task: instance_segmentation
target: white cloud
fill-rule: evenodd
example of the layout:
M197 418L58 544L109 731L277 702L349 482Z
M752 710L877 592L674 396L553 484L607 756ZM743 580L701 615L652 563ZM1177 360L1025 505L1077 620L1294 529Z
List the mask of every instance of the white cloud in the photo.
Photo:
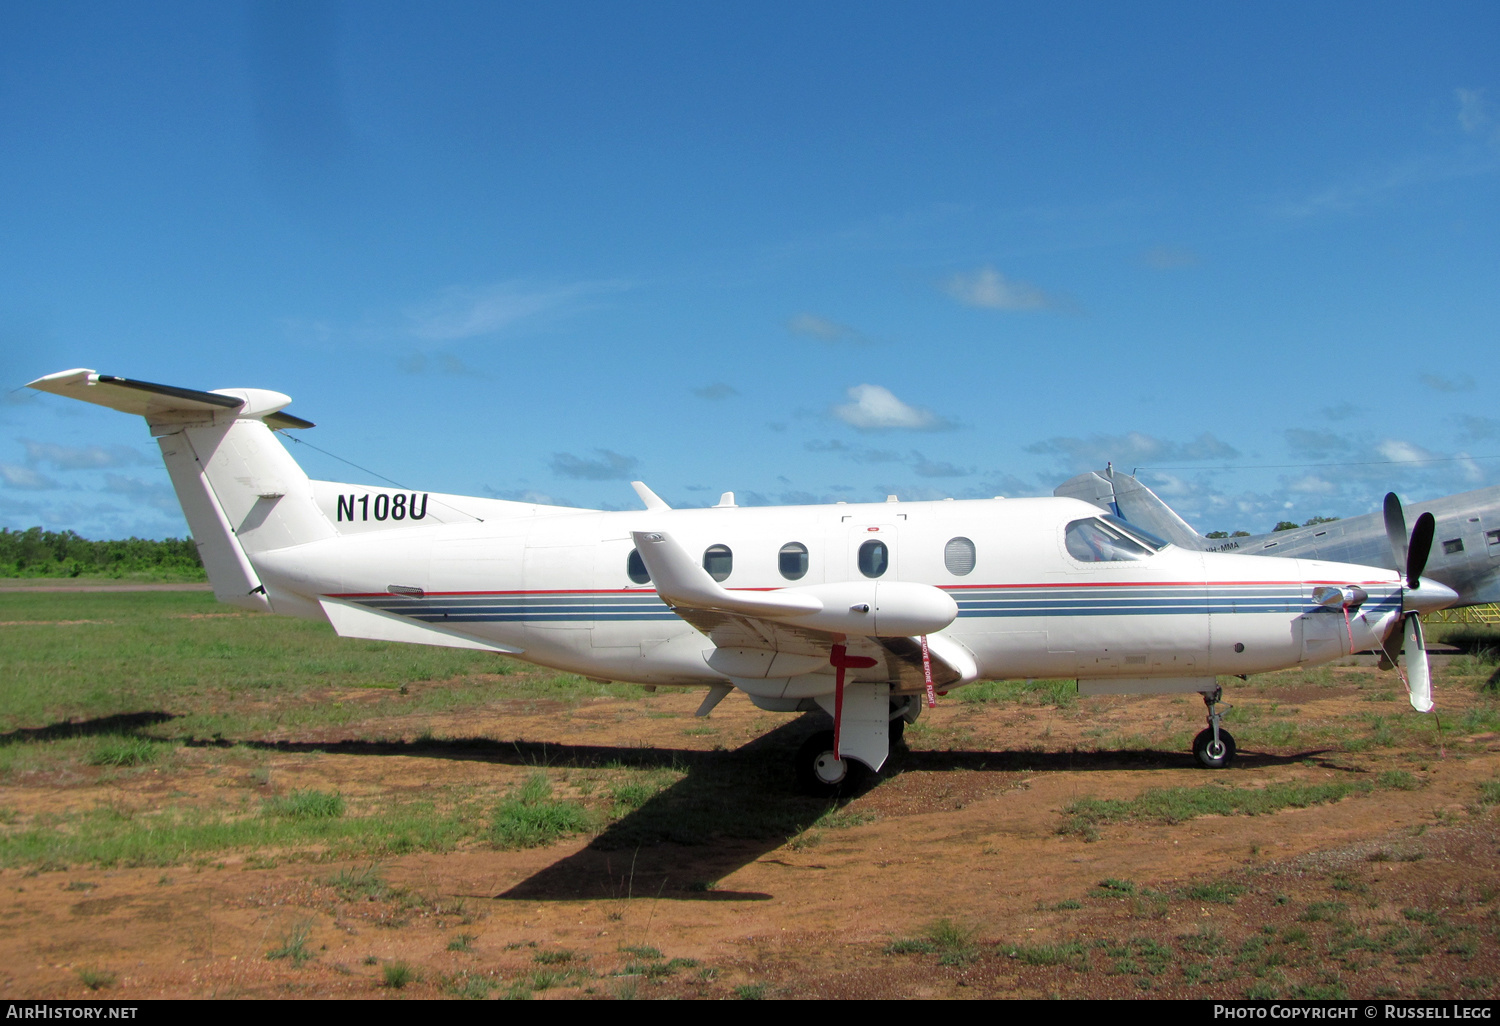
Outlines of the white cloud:
M107 474L104 491L124 496L134 503L167 512L176 512L180 507L176 495L172 487L166 484L143 481L137 478L114 474Z
M1489 440L1500 437L1500 420L1472 415L1460 415L1459 421L1463 431L1462 437L1466 440L1473 441Z
M138 451L128 446L120 445L106 447L97 445L76 447L36 441L24 438L20 439L26 450L28 464L46 463L58 470L94 469L153 463Z
M1382 457L1393 462L1424 462L1443 458L1419 446L1400 440L1388 439L1379 443L1376 448Z
M919 452L912 451L912 470L921 477L936 478L962 477L974 474L974 468L963 468L946 461L930 460Z
M883 463L900 462L903 458L900 452L892 450L885 450L849 444L839 440L811 440L803 444L805 449L810 452L821 453L836 453L852 461L862 463Z
M1206 431L1190 442L1182 443L1161 439L1139 432L1130 432L1120 436L1093 435L1088 438L1056 437L1027 446L1025 451L1037 454L1051 454L1063 457L1065 463L1079 470L1101 470L1107 462L1113 462L1122 469L1151 463L1188 462L1239 458L1240 452Z
M548 464L554 473L567 477L586 480L630 480L640 462L637 458L620 454L606 449L596 449L597 458L587 459L568 453L555 453Z
M409 332L418 338L434 341L464 339L497 333L521 321L574 306L588 297L627 288L626 283L618 281L584 282L540 288L523 281L506 281L479 288L451 287L431 301L408 309L406 315Z
M911 430L940 430L952 427L951 423L927 409L911 406L901 401L886 388L871 384L862 384L850 388L847 394L853 402L833 407L833 415L845 423L860 430L906 429Z
M1327 495L1336 494L1340 491L1339 486L1315 474L1310 474L1288 483L1287 487L1289 491L1305 494L1316 494Z
M1313 459L1331 458L1334 454L1347 453L1353 448L1353 444L1349 439L1332 432L1295 428L1284 431L1288 446L1295 454Z
M786 326L788 331L794 334L810 337L829 344L844 343L864 344L871 341L856 329L809 312L802 312L790 318Z
M435 353L430 356L418 352L402 362L402 369L406 374L417 375L425 374L430 370L442 374L461 377L488 378L486 372L467 364L458 357L448 353Z
M1426 386L1436 391L1448 393L1473 390L1476 386L1474 378L1467 374L1460 375L1455 379L1451 380L1434 374L1423 374L1420 379Z
M716 382L705 386L692 389L693 394L700 398L708 400L719 400L739 395L739 391L727 383L721 382Z
M483 491L490 497L505 500L543 505L570 505L569 501L556 498L549 494L530 489L499 490L484 484Z
M1489 136L1492 140L1500 138L1500 132L1489 112L1483 89L1474 89L1458 88L1455 92L1459 104L1458 119L1461 129L1468 134L1478 136Z
M59 487L55 482L30 467L0 462L0 479L7 487L23 490L50 490Z
M1200 256L1193 250L1183 247L1157 246L1142 254L1142 260L1147 266L1157 270L1171 270L1195 267L1201 262Z
M1035 310L1055 308L1057 300L1030 283L1009 279L988 265L970 274L958 273L943 283L943 290L966 305L990 309L1013 310Z

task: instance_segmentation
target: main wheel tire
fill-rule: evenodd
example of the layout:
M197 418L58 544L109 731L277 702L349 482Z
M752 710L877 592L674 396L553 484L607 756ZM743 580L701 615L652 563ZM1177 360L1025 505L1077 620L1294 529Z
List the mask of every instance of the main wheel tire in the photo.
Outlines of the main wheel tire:
M842 760L834 758L834 736L832 731L820 731L807 739L799 749L796 761L797 778L800 790L814 797L830 799L853 793L868 775L868 768L856 760L847 758Z
M1210 727L1202 731L1195 738L1193 744L1193 753L1203 767L1213 769L1224 768L1232 762L1236 754L1236 746L1232 735L1221 727L1218 732L1219 742L1215 745L1213 731Z
M888 741L890 749L894 751L904 746L904 730L907 724L903 717L899 716L889 721L888 734Z

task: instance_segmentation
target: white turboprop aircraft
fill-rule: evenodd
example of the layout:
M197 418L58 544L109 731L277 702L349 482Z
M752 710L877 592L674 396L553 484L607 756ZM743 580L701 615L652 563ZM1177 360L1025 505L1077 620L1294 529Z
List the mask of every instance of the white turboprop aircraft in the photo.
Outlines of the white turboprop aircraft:
M885 763L891 742L939 694L980 679L1077 677L1080 694L1202 693L1210 722L1192 746L1203 766L1222 767L1234 757L1234 740L1221 726L1219 675L1239 676L1328 661L1404 634L1403 664L1413 707L1431 709L1429 673L1417 614L1446 606L1457 597L1450 588L1420 576L1432 538L1430 513L1401 548L1406 574L1369 566L1196 551L1173 546L1077 498L1041 498L741 508L729 492L711 509L673 509L637 481L644 512L609 512L309 480L273 432L314 426L282 411L290 397L261 389L190 390L76 369L41 377L29 387L145 416L160 449L218 600L241 607L329 622L340 636L487 650L586 676L647 684L708 687L700 716L737 688L767 711L828 711L834 728L811 737L798 754L798 780L813 794L836 795Z

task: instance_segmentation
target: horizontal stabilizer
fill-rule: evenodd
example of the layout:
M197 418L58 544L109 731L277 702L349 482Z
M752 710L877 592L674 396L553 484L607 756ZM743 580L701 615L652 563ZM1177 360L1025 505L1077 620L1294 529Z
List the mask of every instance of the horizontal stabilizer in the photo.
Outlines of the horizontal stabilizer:
M256 389L204 391L101 374L88 369L74 369L44 376L29 383L30 388L107 407L121 412L143 416L150 420L170 413L226 413L233 411L236 416L257 417L273 428L311 428L314 423L279 411L292 400L280 393Z
M415 621L405 617L334 599L320 599L320 604L338 636L489 651L518 656L523 650L498 644L444 628Z

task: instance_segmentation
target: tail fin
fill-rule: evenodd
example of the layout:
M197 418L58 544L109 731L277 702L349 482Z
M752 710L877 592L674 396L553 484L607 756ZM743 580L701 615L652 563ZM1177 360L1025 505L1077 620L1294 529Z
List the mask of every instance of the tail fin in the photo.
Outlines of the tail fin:
M267 596L249 557L257 553L334 537L336 531L316 505L310 480L272 433L272 428L309 428L314 424L280 411L292 400L281 393L256 389L229 389L207 392L126 379L80 369L48 375L30 383L32 388L144 416L158 442L182 508L219 601L269 611Z
M1127 521L1146 529L1164 539L1187 549L1201 550L1206 548L1207 542L1152 491L1132 476L1110 471L1105 476L1095 472L1087 472L1070 479L1057 487L1053 493L1058 496L1078 498L1115 513Z

